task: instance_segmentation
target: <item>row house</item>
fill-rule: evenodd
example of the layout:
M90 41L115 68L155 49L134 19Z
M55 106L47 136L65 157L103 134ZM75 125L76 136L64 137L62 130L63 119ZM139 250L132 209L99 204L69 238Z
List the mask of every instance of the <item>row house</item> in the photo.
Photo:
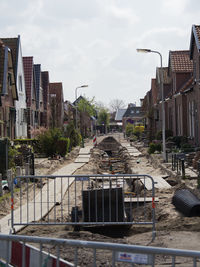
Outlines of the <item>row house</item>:
M33 138L32 131L37 128L38 124L37 108L36 103L36 90L35 71L34 66L33 57L23 57L23 64L24 68L25 82L27 101L27 116L28 130L27 132L28 138Z
M22 137L23 138L27 136L27 131L26 110L26 94L25 85L24 74L23 65L22 52L20 36L16 37L18 38L1 38L1 39L4 44L5 45L11 49L12 53L13 65L15 78L16 80L16 87L18 94L18 98L15 102L15 110L16 114L15 125L15 137L18 138Z
M1 61L0 68L0 137L7 137L11 139L15 138L15 126L16 116L15 101L18 100L18 96L17 92L15 74L12 54L12 50L1 41L0 42L0 63Z
M190 58L188 49L183 51L170 51L169 56L168 73L171 80L171 85L170 83L171 91L168 100L165 96L166 102L166 129L170 129L173 133L174 136L180 136L187 135L187 112L186 95L182 93L182 89L185 84L192 77L193 71L193 67L192 62Z
M171 130L174 136L187 136L194 145L199 146L200 144L200 115L199 117L200 111L200 25L193 25L191 33L190 46L190 50L170 51L169 54L169 58L167 70L167 77L164 78L164 97L166 130ZM154 112L151 118L151 123L147 122L147 129L155 132L161 130L162 122L161 117L162 113L161 110L162 102L160 96L161 90L159 80L160 75L156 75L156 79L152 79L151 90L146 94L144 107L146 114L153 108L157 107L157 113ZM166 71L163 67L164 76L166 75ZM160 120L161 123L156 123Z
M21 138L34 138L34 130L40 127L50 128L51 127L55 127L62 128L64 120L64 110L63 87L61 82L55 83L50 83L48 71L41 71L41 64L34 64L34 60L32 56L23 57L22 54L21 41L20 36L13 38L4 38L0 39L0 137L9 137L10 139ZM74 109L71 107L73 111L73 116L68 113L68 120L74 120Z
M57 82L53 83L49 83L49 103L51 112L50 117L50 126L53 128L61 128L63 127L64 115L64 106L63 91L63 87L61 82Z
M67 127L70 123L71 121L75 121L76 119L76 106L72 103L70 101L66 100L64 103L64 126Z
M43 95L43 109L42 124L45 128L49 128L50 122L50 111L49 94L49 72L47 71L42 71L41 74L42 83Z
M187 96L188 118L188 136L193 140L196 145L200 146L200 126L199 128L200 122L200 69L200 25L193 25L192 27L190 43L190 59L192 60L193 64L193 83L189 85L187 89L188 91Z
M165 129L171 131L174 136L187 136L188 129L187 128L187 98L185 92L185 87L190 79L192 78L193 71L193 67L192 62L189 55L189 50L183 50L181 51L170 51L169 56L168 67L158 68L156 70L156 78L152 79L151 86L151 90L146 94L145 101L146 107L145 107L147 118L149 114L149 119L147 124L147 128L151 133L152 137L155 137L157 132L162 131L162 106L161 83L161 76L163 72L163 85L165 117ZM152 96L152 100L147 100Z
M34 64L34 66L35 80L36 98L36 112L37 122L38 126L42 126L44 125L43 112L44 112L43 97L42 79L41 74L41 65L39 64Z
M28 137L31 138L33 137L34 130L40 127L44 127L48 129L50 126L50 115L49 92L49 71L41 71L41 64L34 64L33 57L23 57L25 80L27 99L27 113L28 133Z

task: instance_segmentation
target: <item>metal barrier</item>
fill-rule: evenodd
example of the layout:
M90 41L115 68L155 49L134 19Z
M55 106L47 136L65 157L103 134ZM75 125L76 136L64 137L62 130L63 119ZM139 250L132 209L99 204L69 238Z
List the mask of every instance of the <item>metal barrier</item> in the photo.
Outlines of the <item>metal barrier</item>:
M11 197L11 224L13 229L17 226L21 225L25 226L30 225L60 225L86 226L97 225L131 225L135 224L140 225L152 225L153 240L155 236L155 197L154 182L151 176L145 175L120 174L118 175L105 175L47 176L16 176L19 187L19 195L15 200L15 195L13 191L14 187L12 182ZM16 207L14 210L14 202Z
M197 267L197 262L199 265L200 259L200 252L198 251L175 249L123 244L109 243L85 241L81 240L72 240L51 238L27 236L11 235L6 235L0 234L0 243L1 247L0 252L0 257L7 266L12 265L21 267L22 266L97 266L125 266L123 265L136 266L133 264L139 264L151 266L159 266L163 265L172 266L184 266L191 267L189 266ZM30 247L27 243L31 243L38 247L37 253L35 247ZM19 244L21 244L21 248L19 250Z

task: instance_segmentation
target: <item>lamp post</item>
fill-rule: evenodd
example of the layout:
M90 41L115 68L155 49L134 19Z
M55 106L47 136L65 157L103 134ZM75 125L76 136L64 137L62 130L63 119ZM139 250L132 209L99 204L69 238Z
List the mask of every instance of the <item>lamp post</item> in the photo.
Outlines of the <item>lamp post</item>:
M162 60L162 56L160 52L149 49L137 49L137 52L148 53L155 53L159 55L160 57L160 63L161 75L160 79L161 87L162 106L162 137L163 153L163 159L165 163L166 161L166 151L165 134L165 113L164 98L164 94L163 77L163 71Z
M76 87L75 90L75 98L76 112L76 131L78 127L77 120L77 102L76 104L77 98L77 90L80 88L84 88L89 86L87 85L81 85L83 86Z

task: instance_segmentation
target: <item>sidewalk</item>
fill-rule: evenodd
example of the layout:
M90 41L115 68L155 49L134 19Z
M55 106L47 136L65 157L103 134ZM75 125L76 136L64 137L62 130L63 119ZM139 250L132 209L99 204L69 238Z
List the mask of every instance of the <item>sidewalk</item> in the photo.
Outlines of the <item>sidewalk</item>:
M88 144L87 146L87 143L85 148L81 148L79 152L79 155L85 155L84 162L74 162L67 165L54 172L54 173L51 174L57 176L64 175L73 175L73 173L84 165L89 162L90 156L90 151L92 147L92 146ZM39 192L36 196L35 210L35 214L30 210L33 209L33 204L29 206L29 214L27 214L27 205L25 204L21 207L22 215L22 221L26 221L28 217L28 221L33 221L35 219L36 221L40 219L47 214L48 210L47 209L47 203L43 202L42 211L42 215L41 213L40 204L41 206L40 199L40 194ZM0 228L1 226L0 232L4 234L9 234L9 233L11 229L11 214L9 214L1 219L0 220ZM48 200L49 204L49 209L51 209L53 205L54 201L53 200L54 196L52 192L53 192L54 186L54 180L52 180L49 184L50 199ZM47 196L46 192L47 190L47 184L45 184L43 188L43 190L42 199L48 201L46 200ZM19 222L20 220L20 208L19 208L15 210L14 209L15 217ZM67 182L64 186L62 183L62 189L64 193L68 187L68 186ZM57 186L56 189L56 195L59 195L61 186ZM15 226L15 230L18 231L24 227L25 226ZM61 178L57 178L56 182L60 184L61 182ZM75 178L71 178L69 183L69 187L70 186L74 179Z

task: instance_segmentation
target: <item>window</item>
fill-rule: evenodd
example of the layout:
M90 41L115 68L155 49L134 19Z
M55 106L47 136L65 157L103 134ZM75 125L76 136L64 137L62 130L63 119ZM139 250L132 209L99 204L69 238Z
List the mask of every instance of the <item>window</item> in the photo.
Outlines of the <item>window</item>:
M188 106L189 114L189 135L192 139L194 136L194 101L190 101L188 105L190 106Z
M19 76L18 89L21 93L22 91L22 76L21 75Z
M181 105L179 104L177 108L177 124L178 128L177 126L178 130L177 128L178 133L177 131L178 136L181 136L182 134L182 122L181 109Z
M50 97L56 97L56 94L50 94Z

